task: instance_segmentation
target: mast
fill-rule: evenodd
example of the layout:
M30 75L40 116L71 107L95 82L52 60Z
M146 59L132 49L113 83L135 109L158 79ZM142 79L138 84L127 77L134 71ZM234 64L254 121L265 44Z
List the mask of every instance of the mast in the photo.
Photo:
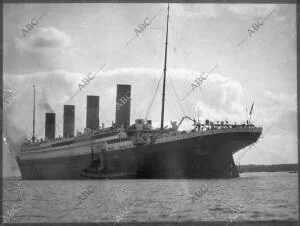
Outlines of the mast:
M167 56L167 52L168 36L168 31L169 15L169 4L168 2L168 6L167 23L166 37L165 50L165 54L164 69L164 73L163 86L162 103L161 121L161 130L163 130L164 126L164 113L165 97L165 88L166 76L166 72Z
M33 109L33 130L32 141L34 144L35 138L35 86L33 85L34 92L34 96Z

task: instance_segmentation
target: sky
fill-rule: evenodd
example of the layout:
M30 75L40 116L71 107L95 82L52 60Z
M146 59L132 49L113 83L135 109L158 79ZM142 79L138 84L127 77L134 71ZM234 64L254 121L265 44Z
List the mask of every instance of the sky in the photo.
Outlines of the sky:
M4 153L4 175L18 174L14 156L23 140L32 136L32 120L33 90L32 85L36 85L36 136L44 137L44 128L45 112L56 112L56 135L62 134L62 117L64 104L75 104L75 131L82 131L85 126L86 95L100 95L100 122L109 127L115 119L116 84L132 84L131 123L136 119L148 117L158 128L160 120L162 85L159 81L163 72L166 31L167 4L154 3L150 4L90 3L56 4L4 4L3 43L4 129L3 137ZM234 159L237 164L274 164L297 163L296 50L296 4L182 4L170 4L170 12L166 88L165 124L170 126L170 121L179 120L186 115L196 119L198 114L203 122L206 118L214 121L245 122L249 117L249 110L254 100L254 106L251 122L263 128L263 135L256 144L235 154ZM192 89L193 81L204 72L208 77L198 88ZM89 73L95 73L95 78L80 90L79 86ZM180 130L192 129L192 123L185 120ZM158 84L158 91L154 96Z

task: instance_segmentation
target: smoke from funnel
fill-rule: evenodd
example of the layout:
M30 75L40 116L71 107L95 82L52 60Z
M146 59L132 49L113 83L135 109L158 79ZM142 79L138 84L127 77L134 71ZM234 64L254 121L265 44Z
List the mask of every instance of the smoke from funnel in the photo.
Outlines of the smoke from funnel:
M51 107L48 103L40 103L40 107L47 112L52 113L54 113L53 109Z
M44 110L46 112L50 113L54 113L54 111L50 105L49 102L46 97L45 92L43 92L43 96L41 98L39 102L39 105L40 109Z

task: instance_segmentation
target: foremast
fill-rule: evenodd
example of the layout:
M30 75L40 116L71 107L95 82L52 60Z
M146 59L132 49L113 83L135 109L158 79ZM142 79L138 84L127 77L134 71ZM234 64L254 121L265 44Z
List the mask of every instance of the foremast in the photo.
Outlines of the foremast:
M167 59L167 53L168 37L168 31L169 15L169 5L168 3L168 7L167 22L166 36L165 49L165 55L164 66L164 70L163 87L162 100L162 104L161 121L161 130L163 130L164 126L164 113L165 97L165 89L166 75Z

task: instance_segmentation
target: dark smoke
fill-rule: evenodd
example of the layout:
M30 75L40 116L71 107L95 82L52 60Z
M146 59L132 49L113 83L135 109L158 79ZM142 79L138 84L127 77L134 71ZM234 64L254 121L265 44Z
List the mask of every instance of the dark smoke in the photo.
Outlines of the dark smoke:
M52 108L48 102L50 102L47 99L45 92L43 92L43 94L39 102L39 105L40 109L41 109L48 113L54 113L53 109Z
M40 102L39 104L40 108L45 110L45 112L50 113L54 113L53 109L51 107L48 103L44 103Z

